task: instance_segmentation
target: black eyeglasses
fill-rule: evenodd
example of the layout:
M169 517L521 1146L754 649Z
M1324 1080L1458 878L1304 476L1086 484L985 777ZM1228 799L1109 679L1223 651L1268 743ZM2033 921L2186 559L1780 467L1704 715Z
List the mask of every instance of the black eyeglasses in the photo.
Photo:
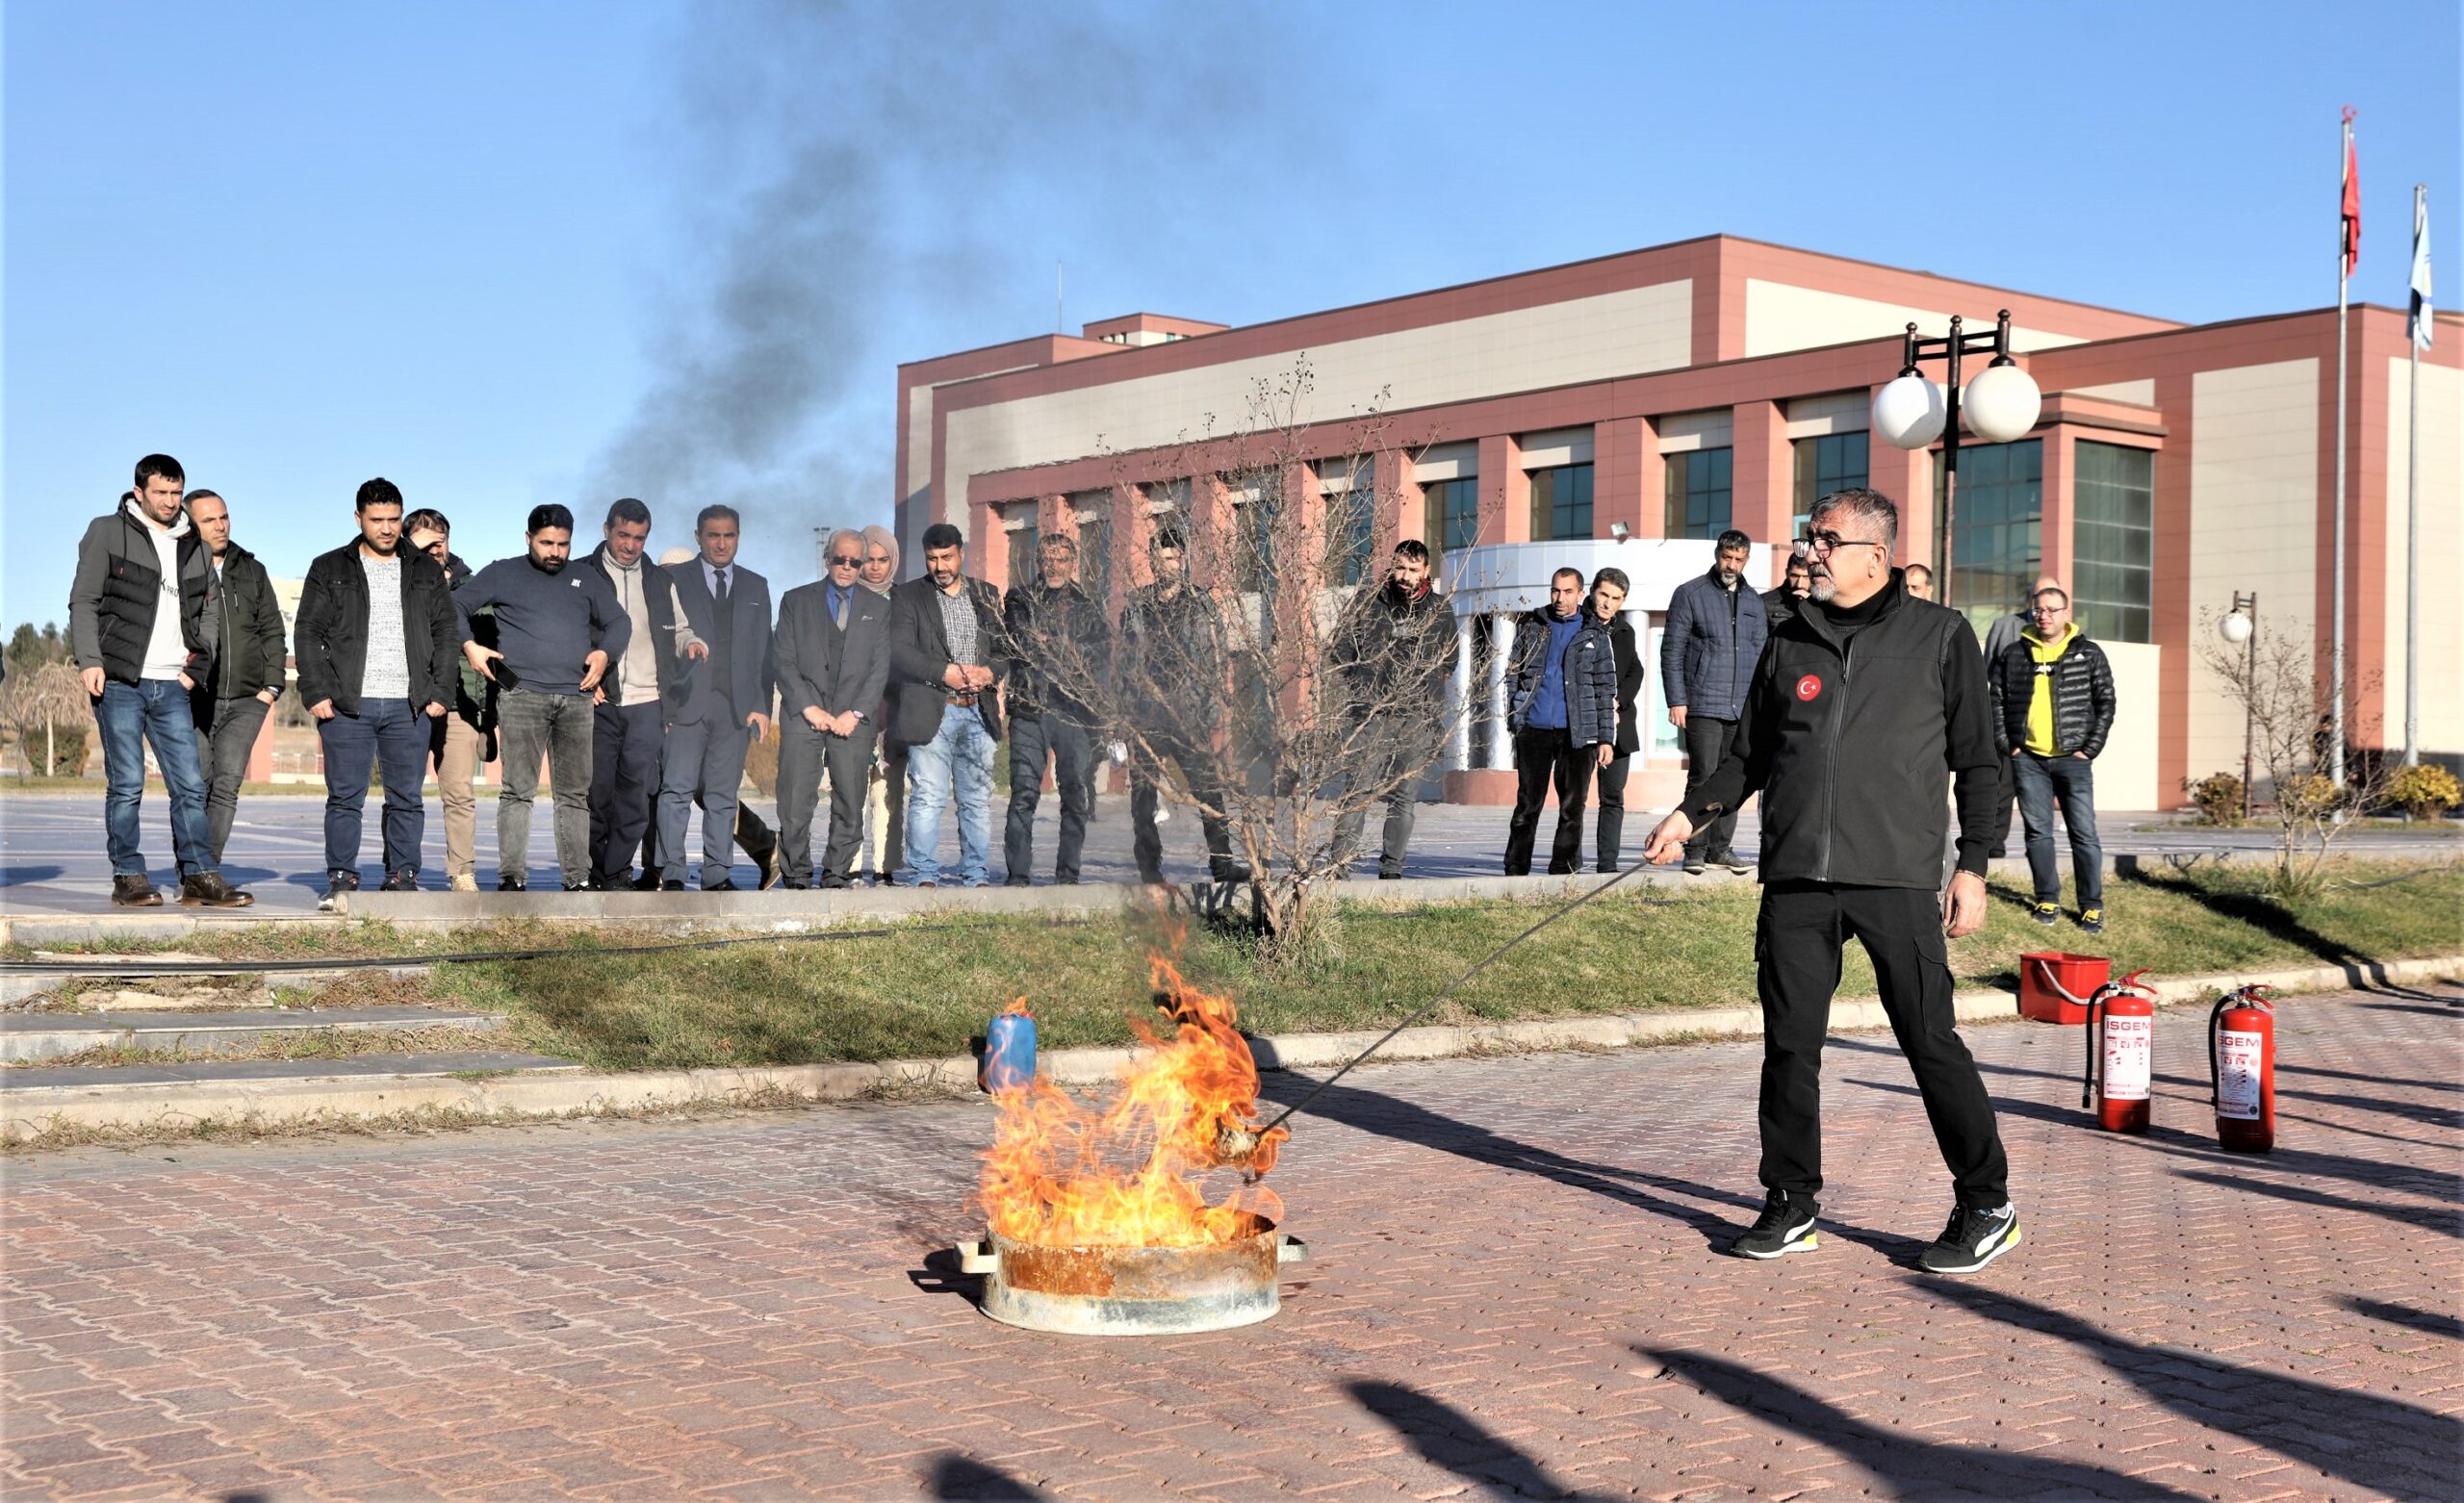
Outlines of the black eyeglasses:
M1847 539L1830 531L1818 531L1810 534L1808 541L1810 548L1817 552L1828 553L1841 547L1865 546L1884 548L1887 546L1877 541Z
M834 555L830 560L832 567L860 567L861 561L859 557L841 555Z

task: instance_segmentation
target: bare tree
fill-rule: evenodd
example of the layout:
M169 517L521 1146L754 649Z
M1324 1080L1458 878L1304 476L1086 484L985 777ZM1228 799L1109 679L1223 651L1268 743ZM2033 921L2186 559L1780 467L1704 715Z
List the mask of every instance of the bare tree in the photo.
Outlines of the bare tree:
M1251 872L1254 918L1271 952L1288 949L1304 930L1312 891L1349 865L1353 835L1390 796L1414 789L1464 709L1447 690L1456 633L1443 601L1414 593L1384 593L1413 451L1397 442L1392 420L1372 409L1321 424L1310 420L1313 379L1305 357L1287 373L1255 383L1241 423L1161 448L1116 456L1113 513L1140 522L1129 544L1135 585L1110 640L1094 647L1031 618L1014 631L1011 650L1046 668L1057 689L1085 707L1165 799L1227 827L1234 853ZM1177 546L1188 582L1157 577L1154 540Z
M2340 787L2327 775L2333 730L2319 679L2312 634L2307 623L2294 622L2281 628L2261 623L2247 645L2226 643L2213 628L2196 632L2200 663L2222 684L2226 700L2246 713L2255 768L2252 780L2271 784L2269 811L2274 828L2274 889L2281 898L2305 901L2327 886L2325 871L2337 842L2358 816L2384 802L2388 766L2384 754L2365 752L2346 758L2348 780ZM2368 693L2372 681L2367 675L2348 687L2355 700ZM2348 711L2347 722L2359 739L2372 728ZM2203 625L2214 627L2213 612Z
M90 716L90 701L73 665L56 660L13 673L0 686L0 719L14 732L31 772L35 766L34 749L38 743L43 751L39 776L55 776L58 760L57 729L61 725L83 726Z

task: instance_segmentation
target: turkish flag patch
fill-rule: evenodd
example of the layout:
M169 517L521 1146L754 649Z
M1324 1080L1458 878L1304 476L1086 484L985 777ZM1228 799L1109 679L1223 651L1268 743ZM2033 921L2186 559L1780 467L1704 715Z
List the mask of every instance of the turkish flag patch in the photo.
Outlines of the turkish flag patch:
M1801 701L1810 701L1817 698L1822 690L1822 681L1817 675L1810 674L1800 677L1795 687L1796 696Z

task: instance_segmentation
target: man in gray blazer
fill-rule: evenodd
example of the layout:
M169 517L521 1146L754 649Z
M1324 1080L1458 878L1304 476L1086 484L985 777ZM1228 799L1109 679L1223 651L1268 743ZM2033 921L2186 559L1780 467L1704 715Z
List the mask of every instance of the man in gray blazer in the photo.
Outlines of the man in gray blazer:
M788 591L782 600L775 641L782 734L778 786L781 861L784 886L799 889L812 886L811 825L825 765L833 787L821 888L846 888L862 840L864 797L878 731L874 717L886 684L889 666L889 601L860 582L866 543L861 533L842 528L829 539L825 579Z
M696 530L700 557L668 572L692 631L708 649L707 658L697 663L669 662L670 669L684 675L682 700L669 712L658 811L663 890L682 890L686 864L684 838L697 791L704 810L702 890L736 891L732 876L737 795L751 740L768 736L775 672L771 601L766 579L734 562L739 540L739 519L733 508L714 504L700 511Z

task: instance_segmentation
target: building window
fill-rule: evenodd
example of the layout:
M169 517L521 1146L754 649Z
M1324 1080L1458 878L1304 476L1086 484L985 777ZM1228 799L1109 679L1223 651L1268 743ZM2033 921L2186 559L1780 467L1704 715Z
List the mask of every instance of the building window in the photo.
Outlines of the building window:
M1234 594L1260 594L1270 588L1275 566L1273 555L1274 506L1270 497L1270 484L1232 484L1231 548L1225 572Z
M1034 501L1018 502L1004 511L1007 544L1008 583L1013 586L1023 586L1033 583L1038 575L1038 548L1037 505Z
M1436 559L1450 551L1474 547L1477 541L1478 522L1477 477L1468 476L1446 480L1425 482L1424 488L1425 507L1424 540Z
M2083 440L2075 445L2076 478L2074 483L2075 620L2090 637L2120 642L2152 642L2152 530L2154 452L2145 449Z
M1732 526L1732 448L1723 446L1671 454L1665 459L1666 536L1672 538L1711 539Z
M1593 534L1593 465L1584 463L1529 471L1532 541L1589 539Z
M2041 571L2042 440L2029 439L2002 445L1962 445L1956 508L1957 543L1944 553L1941 535L1943 470L1936 465L1936 556L1952 560L1951 597L1942 602L1964 612L1981 632L2023 602L2027 587Z
M1358 585L1369 575L1376 520L1373 489L1365 486L1351 490L1323 493L1324 524L1333 554L1330 562L1334 584L1345 586Z
M1793 445L1795 507L1789 542L1805 537L1814 501L1842 489L1865 487L1869 482L1868 433L1861 431L1798 439Z

